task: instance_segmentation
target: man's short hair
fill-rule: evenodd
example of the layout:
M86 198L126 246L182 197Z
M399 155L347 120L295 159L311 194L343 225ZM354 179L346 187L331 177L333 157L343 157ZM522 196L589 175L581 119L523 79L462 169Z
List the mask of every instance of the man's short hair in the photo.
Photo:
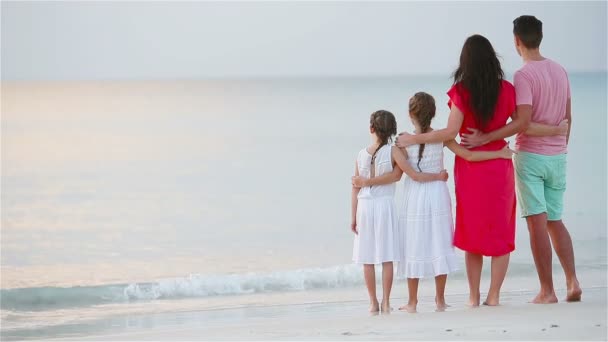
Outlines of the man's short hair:
M530 15L523 15L513 20L513 31L514 35L518 37L525 47L529 49L535 49L539 47L543 37L542 30L542 22L535 17Z

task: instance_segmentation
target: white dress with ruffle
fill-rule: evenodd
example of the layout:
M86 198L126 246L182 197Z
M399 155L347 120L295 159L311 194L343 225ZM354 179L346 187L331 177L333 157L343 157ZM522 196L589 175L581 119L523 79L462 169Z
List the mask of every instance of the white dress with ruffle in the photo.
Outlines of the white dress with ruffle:
M457 269L456 258L453 245L453 232L454 226L452 216L451 199L446 182L438 181L419 183L407 177L403 189L402 203L398 208L400 240L402 259L397 268L397 277L415 278L434 277L438 275L451 273ZM422 159L418 164L419 144L407 147L408 161L415 170L427 173L439 173L443 168L443 143L426 144Z

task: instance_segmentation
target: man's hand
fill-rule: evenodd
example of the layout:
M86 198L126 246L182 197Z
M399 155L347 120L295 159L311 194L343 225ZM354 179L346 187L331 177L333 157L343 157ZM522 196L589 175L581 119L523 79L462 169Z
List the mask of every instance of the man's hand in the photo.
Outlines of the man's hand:
M416 143L412 140L414 136L406 132L401 132L398 136L396 140L395 145L400 148L404 148L411 145L413 145Z
M467 128L467 130L472 133L467 134L463 134L461 138L461 142L463 146L470 149L471 148L477 147L488 143L487 138L487 134L484 133L477 129L471 128Z
M367 178L359 176L355 176L351 177L351 182L354 188L361 188L369 185L367 183L368 179Z

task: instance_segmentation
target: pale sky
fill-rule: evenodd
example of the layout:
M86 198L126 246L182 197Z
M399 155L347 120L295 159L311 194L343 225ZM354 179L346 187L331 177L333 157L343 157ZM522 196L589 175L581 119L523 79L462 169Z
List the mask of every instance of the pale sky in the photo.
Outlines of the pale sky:
M1 71L3 80L80 80L181 79L304 76L393 76L416 73L450 73L456 65L462 45L467 36L476 33L486 35L502 57L503 67L508 73L516 70L522 63L513 46L512 20L522 14L536 15L543 23L545 37L540 49L543 54L563 64L570 72L607 70L607 7L605 1L587 2L392 2L381 3L363 2L124 2L1 2Z

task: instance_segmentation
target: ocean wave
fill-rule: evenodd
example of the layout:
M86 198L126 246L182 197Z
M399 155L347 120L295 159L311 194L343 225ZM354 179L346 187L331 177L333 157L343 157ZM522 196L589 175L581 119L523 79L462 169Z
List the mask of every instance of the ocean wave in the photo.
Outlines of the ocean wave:
M8 289L0 290L0 308L4 310L29 311L52 310L115 303L126 303L134 301L208 297L230 295L308 290L315 289L327 289L354 286L363 284L363 280L361 267L356 265L342 265L333 267L301 269L260 274L255 273L217 275L209 275L193 274L186 277L171 278L148 282L91 286L63 287L47 287Z
M311 290L342 288L364 285L362 266L350 264L323 268L311 268L263 273L254 273L215 275L192 274L185 277L168 278L145 282L91 286L61 287L47 287L4 289L0 290L0 309L14 311L38 311L67 309L107 304L113 304L170 299L201 298L208 297ZM508 277L519 276L535 276L536 272L532 262L510 262ZM607 265L603 263L578 265L579 270L606 270ZM465 281L466 277L463 267L458 271L449 275L452 281ZM484 276L489 276L490 268L486 266ZM376 272L381 273L381 267L377 267ZM378 273L376 279L381 279Z

